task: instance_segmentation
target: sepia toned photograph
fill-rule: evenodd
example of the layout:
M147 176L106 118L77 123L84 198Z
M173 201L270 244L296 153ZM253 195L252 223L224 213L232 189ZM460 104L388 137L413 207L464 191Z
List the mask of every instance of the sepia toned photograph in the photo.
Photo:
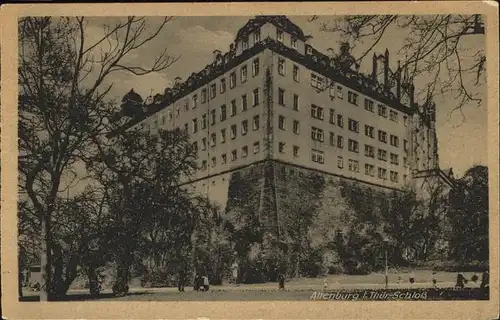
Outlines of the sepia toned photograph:
M486 36L488 30L484 14L388 14L338 15L333 12L324 15L302 14L127 16L22 15L17 18L17 205L17 275L17 300L24 309L34 308L42 302L108 302L315 301L350 302L357 301L491 301L490 271L498 283L497 264L491 265L491 169L491 129L487 72L490 67Z

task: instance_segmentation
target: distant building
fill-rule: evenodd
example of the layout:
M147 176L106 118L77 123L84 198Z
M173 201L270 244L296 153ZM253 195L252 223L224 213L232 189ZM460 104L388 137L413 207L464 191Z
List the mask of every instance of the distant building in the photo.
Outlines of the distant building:
M296 168L354 181L389 190L400 189L409 185L417 187L418 178L428 173L450 180L448 175L439 169L436 129L436 105L431 101L419 106L414 99L415 88L402 67L393 70L389 67L390 57L387 49L383 55L374 54L372 73L366 76L358 71L359 66L350 53L349 43L340 43L338 53L321 54L308 43L309 37L285 16L257 16L246 23L239 31L228 52L213 51L213 61L202 70L191 74L185 82L177 78L174 85L163 92L147 98L146 102L132 90L122 100L122 116L131 118L125 129L137 126L150 131L179 128L187 130L198 153L199 169L191 180L184 185L194 192L204 193L224 207L227 202L229 181L232 174L264 164L271 164L277 169Z

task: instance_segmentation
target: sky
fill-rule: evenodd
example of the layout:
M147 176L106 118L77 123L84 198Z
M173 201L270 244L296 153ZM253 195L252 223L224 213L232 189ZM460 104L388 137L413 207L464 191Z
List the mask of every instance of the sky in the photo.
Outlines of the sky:
M178 61L164 71L141 76L121 72L113 74L106 80L114 85L108 96L118 101L132 88L144 98L152 92L154 94L162 92L167 87L171 86L176 76L185 79L193 72L199 71L212 61L213 51L217 49L224 53L228 50L238 31L251 17L238 16L236 17L175 17L169 22L155 39L128 56L126 62L131 65L149 66L156 56L165 50L173 57L179 57ZM463 107L463 117L459 112L451 113L458 102L448 95L436 96L438 146L440 161L440 167L444 169L452 167L456 177L461 177L467 169L476 164L487 164L487 126L486 102L480 108L474 104ZM309 16L289 16L290 20L302 28L305 34L313 37L310 42L315 48L324 53L330 48L337 52L341 38L338 34L320 31L320 22L329 20L329 16L322 16L319 21L309 22ZM404 30L392 30L388 37L383 38L374 49L379 53L383 53L387 47L391 56L391 68L395 70L398 58L397 51L402 45L406 35ZM88 44L98 39L103 32L102 24L113 24L118 18L90 18L86 33ZM371 53L361 63L361 72L371 73ZM153 29L161 23L162 17L148 17L148 22ZM477 35L469 44L474 47L484 46L484 39ZM359 54L367 44L362 43L352 50L354 55ZM485 99L486 91L485 86L478 91ZM424 78L420 83L425 84Z

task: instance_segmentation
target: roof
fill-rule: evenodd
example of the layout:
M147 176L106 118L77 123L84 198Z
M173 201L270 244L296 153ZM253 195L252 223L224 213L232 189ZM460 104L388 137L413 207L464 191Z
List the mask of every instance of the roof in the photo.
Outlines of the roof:
M122 97L122 102L129 101L131 100L137 102L142 103L143 101L142 97L132 89L126 94L125 94L123 98Z
M241 28L239 30L236 37L237 42L241 37L248 35L256 29L267 23L270 23L274 25L278 28L289 33L294 36L299 40L306 41L307 39L302 29L292 22L284 15L268 15L264 16L256 16L255 18L251 19Z

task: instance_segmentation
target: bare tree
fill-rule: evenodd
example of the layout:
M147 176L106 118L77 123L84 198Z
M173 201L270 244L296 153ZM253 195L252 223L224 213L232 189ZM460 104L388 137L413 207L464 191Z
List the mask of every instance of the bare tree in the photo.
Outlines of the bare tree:
M113 84L106 84L106 80L111 74L121 71L141 75L164 70L177 60L163 52L148 67L128 64L125 59L159 35L171 18L167 17L151 31L145 18L129 17L111 26L107 25L103 26L103 36L92 43L87 43L88 39L87 29L88 19L81 17L29 17L19 20L19 156L21 188L26 192L42 223L42 253L41 257L42 275L45 282L41 295L41 300L50 299L54 290L51 278L52 268L51 247L54 240L52 236L51 218L57 204L58 193L63 192L65 179L73 180L79 178L73 167L96 141L103 139L112 105L104 101ZM109 45L107 51L104 44Z
M406 71L406 82L424 76L427 84L418 92L424 99L436 93L449 93L456 99L457 103L453 111L461 111L463 106L472 103L479 105L483 102L481 95L476 92L477 87L485 83L486 60L485 49L483 45L477 45L478 41L467 43L472 38L479 38L480 44L485 31L481 15L391 15L345 16L326 21L316 15L308 20L320 24L321 31L338 33L346 41L351 42L355 45L364 45L368 44L357 58L358 64L370 54L382 39L389 39L395 36L405 35L404 43L397 53L405 57L401 62L401 68Z

